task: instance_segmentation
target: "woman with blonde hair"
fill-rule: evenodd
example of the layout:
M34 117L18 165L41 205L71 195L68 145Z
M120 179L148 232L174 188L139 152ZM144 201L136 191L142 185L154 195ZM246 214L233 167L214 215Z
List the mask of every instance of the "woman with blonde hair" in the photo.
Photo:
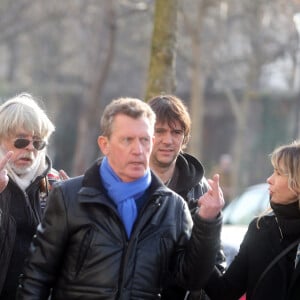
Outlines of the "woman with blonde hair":
M264 299L281 300L300 300L300 263L298 263L300 256L300 141L295 141L290 144L281 146L275 149L271 155L271 162L273 166L273 172L267 180L269 187L271 209L263 215L253 220L250 224L247 232L237 255L223 276L215 269L205 289L210 299L227 300L236 300L246 293L246 300L260 300Z

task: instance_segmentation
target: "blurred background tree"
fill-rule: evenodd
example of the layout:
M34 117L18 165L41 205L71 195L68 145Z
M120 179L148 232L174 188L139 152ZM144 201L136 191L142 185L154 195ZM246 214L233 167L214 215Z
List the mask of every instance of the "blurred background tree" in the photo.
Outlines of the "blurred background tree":
M295 84L299 71L299 36L293 18L300 10L300 0L265 0L259 1L237 0L156 0L121 0L101 1L95 0L71 1L20 0L16 1L0 0L0 98L4 100L22 91L29 92L40 99L51 118L56 123L56 130L49 151L56 168L64 168L72 176L79 175L99 155L96 140L99 130L99 120L104 106L113 99L122 96L138 97L144 99L159 92L173 92L184 100L189 108L192 118L192 138L188 150L203 162L208 174L224 152L232 155L236 192L248 185L264 181L271 169L267 156L275 146L299 138L299 84ZM150 78L162 76L154 72L150 77L154 54L165 49L156 32L168 25L167 35L170 39L168 54L171 59L169 73L162 73L166 78L157 89L150 85ZM163 20L155 27L157 15ZM156 52L152 52L155 40Z
M148 100L151 98L160 94L172 94L176 92L176 63L177 41L177 30L178 8L178 0L156 0L155 4L155 8L150 58L145 99Z

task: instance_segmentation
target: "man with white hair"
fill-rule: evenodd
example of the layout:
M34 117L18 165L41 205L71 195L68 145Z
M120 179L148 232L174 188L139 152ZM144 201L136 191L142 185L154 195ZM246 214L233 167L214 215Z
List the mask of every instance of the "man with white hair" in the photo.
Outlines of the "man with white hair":
M28 251L31 240L41 219L42 213L45 206L48 194L52 183L60 178L59 173L52 168L52 162L45 152L48 141L55 128L53 124L31 95L23 93L3 103L0 107L0 218L0 300L6 300L15 299L16 290L18 285L18 278L22 270L24 261Z

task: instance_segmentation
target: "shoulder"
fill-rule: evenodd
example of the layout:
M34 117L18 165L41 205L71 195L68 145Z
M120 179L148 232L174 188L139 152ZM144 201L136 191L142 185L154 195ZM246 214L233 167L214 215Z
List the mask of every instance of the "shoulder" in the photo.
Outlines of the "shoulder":
M254 218L249 224L247 234L249 236L261 236L265 237L265 236L269 235L270 231L272 231L276 223L275 216L271 214L270 214Z
M204 177L204 168L200 161L198 159L191 155L187 153L180 153L176 161L176 169L178 170L179 176L179 181L181 181L177 184L181 187L180 191L181 190L189 189L196 186L200 183L201 183Z
M55 187L58 187L64 191L69 191L74 190L78 191L82 186L83 178L82 174L81 176L74 177L63 181L57 182L55 185Z
M195 170L202 173L204 170L202 163L195 157L192 155L185 152L183 152L178 155L177 160L176 162L177 166L184 168Z
M150 194L157 199L161 201L166 203L166 205L173 205L177 204L182 205L186 205L186 203L182 196L181 196L177 193L166 186L161 181L158 176L156 176L151 170L152 182L150 188Z

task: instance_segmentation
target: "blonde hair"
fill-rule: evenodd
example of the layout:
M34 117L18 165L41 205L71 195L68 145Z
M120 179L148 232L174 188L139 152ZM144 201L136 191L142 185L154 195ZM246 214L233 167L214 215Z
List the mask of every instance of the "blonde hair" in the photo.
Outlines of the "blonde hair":
M55 131L55 127L46 114L39 106L30 94L26 93L22 93L13 98L6 101L0 106L0 141L4 138L10 137L14 135L20 128L35 133L33 134L44 140L47 141L52 133Z
M274 168L278 170L280 173L285 174L288 178L288 187L294 192L298 195L298 205L300 210L300 140L296 140L291 143L286 145L279 146L270 154L271 162ZM257 226L260 219L265 215L269 213L273 209L269 208L264 213L260 215L257 221Z
M295 141L290 144L281 146L275 149L271 155L271 160L272 164L275 169L279 170L279 172L288 176L288 187L298 195L299 195L300 193L300 141ZM298 196L299 203L300 205L300 200Z

